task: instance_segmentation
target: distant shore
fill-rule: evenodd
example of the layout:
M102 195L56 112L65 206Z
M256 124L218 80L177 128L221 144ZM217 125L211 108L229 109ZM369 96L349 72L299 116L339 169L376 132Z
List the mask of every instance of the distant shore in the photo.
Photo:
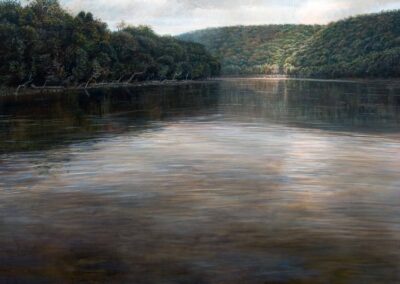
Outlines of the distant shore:
M302 77L298 76L280 75L225 75L213 78L212 80L216 81L220 81L241 80L239 79L248 80L289 80L312 81L319 81L324 82L328 81L333 82L343 82L354 83L366 81L385 82L391 81L400 83L400 78L389 78L367 77L361 78L363 77L357 78L358 77L352 78L351 77L345 78L324 78Z

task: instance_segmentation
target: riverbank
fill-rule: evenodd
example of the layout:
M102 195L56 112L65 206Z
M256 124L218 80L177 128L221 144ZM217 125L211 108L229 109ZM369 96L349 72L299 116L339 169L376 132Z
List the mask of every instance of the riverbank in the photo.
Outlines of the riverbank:
M104 83L92 84L87 87L78 86L72 87L53 86L39 87L30 87L17 89L17 87L6 87L0 88L0 97L11 97L27 95L44 94L61 93L69 91L78 91L89 92L90 90L101 89L106 89L129 88L135 87L158 86L173 86L193 84L201 84L222 81L251 80L287 80L306 81L333 82L354 83L358 83L367 81L376 82L392 82L397 85L400 84L400 78L382 79L384 78L353 78L331 79L309 78L305 78L283 75L251 75L247 76L223 76L200 80L170 80L158 81L154 80L129 83Z
M88 87L77 86L75 87L51 86L41 87L32 87L22 88L18 89L17 87L13 88L9 87L0 88L0 97L18 96L27 95L42 94L57 93L61 93L67 91L88 91L96 89L125 88L151 86L168 86L183 85L200 83L213 82L215 81L215 78L211 79L197 80L184 80L180 81L176 80L152 81L145 81L130 83L101 83L89 85Z

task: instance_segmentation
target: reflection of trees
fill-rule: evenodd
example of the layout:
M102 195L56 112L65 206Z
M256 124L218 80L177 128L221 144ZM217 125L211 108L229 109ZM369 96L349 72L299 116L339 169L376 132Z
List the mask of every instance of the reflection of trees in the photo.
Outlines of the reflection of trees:
M224 111L240 114L246 113L242 117L259 118L267 118L274 121L305 124L320 127L324 124L343 128L350 127L356 127L377 128L398 126L400 119L400 99L395 95L400 93L400 86L392 85L385 83L362 83L307 81L289 80L289 81L255 80L251 81L241 80L235 82L233 81L223 83L220 101Z
M343 130L356 127L360 129L380 130L398 129L400 122L400 88L398 84L390 83L355 83L289 80L285 81L261 80L236 80L215 84L197 84L178 86L151 86L143 88L96 90L90 90L89 94L75 92L38 96L26 96L14 98L5 97L0 100L0 112L7 117L0 118L0 151L41 149L86 138L97 137L106 133L121 133L129 130L131 125L136 124L136 128L151 127L151 121L192 116L197 114L221 111L242 120L251 119L266 119L277 122L304 125L308 127L337 127Z
M16 150L33 150L46 148L83 139L96 137L109 133L119 133L131 130L131 126L135 124L141 129L151 126L151 121L167 119L195 114L203 111L216 104L215 84L195 84L180 86L160 86L141 88L123 89L91 90L88 95L81 92L75 92L38 96L11 97L3 98L0 102L0 108L3 118L0 117L0 152L6 152Z

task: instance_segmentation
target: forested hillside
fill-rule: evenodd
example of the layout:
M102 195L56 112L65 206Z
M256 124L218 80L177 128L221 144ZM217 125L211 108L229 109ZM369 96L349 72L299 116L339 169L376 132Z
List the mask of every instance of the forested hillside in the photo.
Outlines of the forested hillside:
M133 82L133 80L160 79L196 79L217 75L219 71L219 62L208 53L201 44L184 42L172 37L162 37L157 35L148 27L123 27L118 31L112 32L108 29L106 24L97 19L90 13L82 12L77 15L72 15L62 8L56 0L36 0L27 5L21 5L18 1L9 0L0 2L0 84L12 86L21 84L41 86L48 85L65 85L69 86L88 85L94 82Z
M289 71L291 67L287 63L298 49L302 45L315 33L321 30L321 26L293 25L267 25L265 26L241 26L206 29L185 34L179 36L180 39L190 42L195 42L203 44L210 52L221 60L223 74L266 74L285 73Z
M314 35L308 43L302 47L293 59L295 59L290 63L296 66L294 73L306 76L319 77L400 77L400 10L388 12L354 17L331 24Z
M208 29L180 35L182 40L197 42L205 45L211 53L220 58L222 65L222 74L285 74L312 77L334 78L339 77L400 77L400 11L393 11L354 17L333 23L326 26L280 25L258 26L245 26Z

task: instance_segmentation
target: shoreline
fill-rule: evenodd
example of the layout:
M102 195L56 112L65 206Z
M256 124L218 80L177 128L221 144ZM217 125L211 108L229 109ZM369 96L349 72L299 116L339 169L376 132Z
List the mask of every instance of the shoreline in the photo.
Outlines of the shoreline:
M300 77L284 75L237 75L227 76L222 76L213 78L213 80L218 81L222 81L245 80L285 80L304 81L327 82L336 82L359 83L368 81L371 82L387 82L391 81L400 83L400 78L393 77L393 78L363 77L365 78L326 78Z
M80 91L87 92L91 90L102 89L135 88L133 87L167 86L174 86L209 83L223 81L248 80L285 80L304 81L327 82L358 83L369 81L370 82L393 82L400 83L400 78L332 78L328 79L318 78L308 78L294 77L283 75L250 75L248 76L223 76L199 80L174 80L154 81L156 80L130 83L103 83L93 84L87 87L88 88L78 86L74 87L51 86L43 87L34 87L22 88L16 93L17 87L8 87L0 88L0 98L9 97L15 97L28 95L61 93L71 91Z
M204 83L215 82L215 78L210 79L196 80L184 80L180 81L176 80L152 81L145 81L130 83L106 83L92 84L86 88L77 86L77 87L48 86L46 87L34 87L22 88L16 93L17 87L10 87L0 88L0 97L15 97L27 95L60 93L71 91L87 91L99 89L128 88L138 87L157 86L174 86Z

